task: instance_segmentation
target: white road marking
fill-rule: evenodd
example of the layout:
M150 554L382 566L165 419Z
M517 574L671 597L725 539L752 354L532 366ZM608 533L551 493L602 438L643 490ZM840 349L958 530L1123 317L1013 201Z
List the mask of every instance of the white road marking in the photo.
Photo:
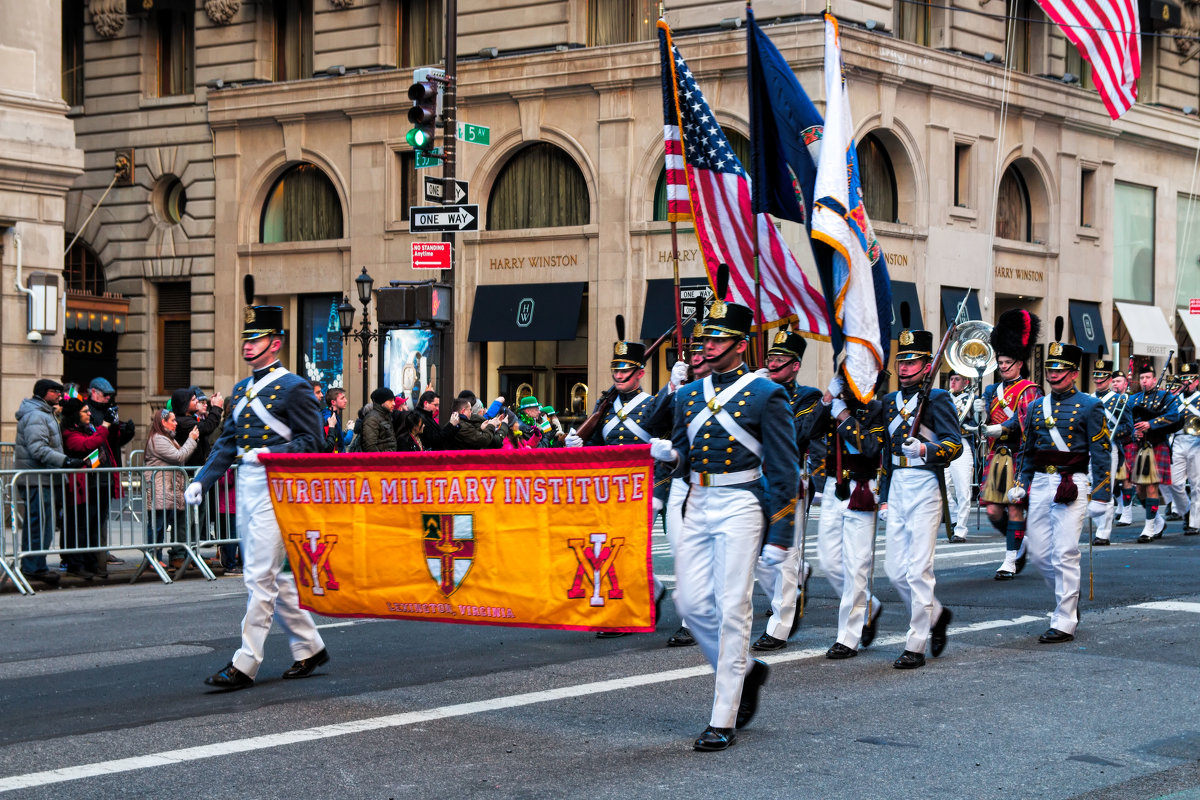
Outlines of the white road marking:
M273 748L376 730L409 726L431 721L519 707L705 676L713 672L709 666L671 670L488 699L484 700L276 733L131 757L0 778L0 793L50 784L116 774ZM948 635L956 635L995 628L1015 626L1041 621L1044 617L1027 615L1016 618L990 620L949 629ZM824 656L824 649L807 649L763 658L770 663L782 663ZM905 636L899 635L878 640L880 644L895 644L905 641Z
M1153 610L1170 611L1177 611L1195 613L1200 613L1200 603L1191 602L1169 601L1158 601L1133 605L1131 608L1140 608Z
M316 629L327 629L353 626L361 624L388 621L382 618L361 618L338 622L316 625Z

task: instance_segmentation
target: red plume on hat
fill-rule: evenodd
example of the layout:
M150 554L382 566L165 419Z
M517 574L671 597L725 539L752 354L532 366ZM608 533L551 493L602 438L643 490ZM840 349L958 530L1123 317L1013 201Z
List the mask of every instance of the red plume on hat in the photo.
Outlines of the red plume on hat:
M990 341L997 355L1028 362L1031 358L1033 347L1037 341L1040 333L1040 321L1038 317L1024 309L1012 309L1001 314L992 330Z

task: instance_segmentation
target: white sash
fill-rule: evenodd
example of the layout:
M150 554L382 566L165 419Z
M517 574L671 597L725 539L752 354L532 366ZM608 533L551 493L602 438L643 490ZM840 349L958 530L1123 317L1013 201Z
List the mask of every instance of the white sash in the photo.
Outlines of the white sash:
M234 408L234 421L238 419L248 405L255 414L269 429L278 433L287 441L291 441L292 429L268 411L257 395L273 381L288 373L287 369L281 366L269 372L262 378L250 386Z
M604 438L607 439L611 433L619 424L624 423L626 428L644 442L648 442L651 437L642 427L627 417L642 403L651 396L643 391L630 400L629 405L623 405L619 396L615 399L613 407L615 413L613 418L606 423L603 429Z
M1050 437L1058 451L1063 452L1070 452L1069 448L1057 427L1055 418L1051 408L1052 404L1051 397L1047 396L1041 398L1043 406L1043 417L1046 423Z
M737 395L758 377L754 372L748 372L718 394L714 390L711 373L702 380L706 405L692 420L687 427L689 444L693 443L704 423L711 417L715 417L729 435L760 459L762 454L762 444L735 421L733 417L724 407L728 402L733 402Z
M919 392L913 395L907 403L902 402L902 392L897 392L895 398L895 405L899 413L893 418L888 427L889 438L892 438L901 424L905 422L915 411L920 396Z
M1197 392L1187 398L1179 397L1179 402L1181 406L1181 412L1193 416L1200 416L1200 411L1195 404L1200 400L1200 392Z

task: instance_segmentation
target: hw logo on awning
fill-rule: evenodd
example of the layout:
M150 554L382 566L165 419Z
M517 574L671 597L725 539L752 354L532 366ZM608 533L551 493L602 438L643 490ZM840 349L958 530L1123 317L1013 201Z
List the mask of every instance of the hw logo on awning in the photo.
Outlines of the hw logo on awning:
M625 541L623 537L614 537L610 544L606 544L608 537L605 533L592 533L589 538L591 544L582 539L569 539L568 544L574 553L578 562L574 581L568 593L568 599L579 599L589 597L590 606L605 606L605 598L601 591L606 580L608 584L607 599L624 599L624 594L619 584L614 562Z
M534 308L534 300L528 297L523 299L518 303L516 323L518 327L527 327L532 323Z
M473 532L473 514L422 514L422 527L425 532L423 541L426 564L430 574L444 595L448 597L458 589L469 571L474 559L475 542Z

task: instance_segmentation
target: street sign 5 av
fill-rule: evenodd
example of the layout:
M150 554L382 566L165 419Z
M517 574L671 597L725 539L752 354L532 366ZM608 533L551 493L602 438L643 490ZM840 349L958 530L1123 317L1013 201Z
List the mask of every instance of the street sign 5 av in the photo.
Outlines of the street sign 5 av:
M461 141L487 146L490 146L490 128L459 121L456 126L456 138Z
M468 196L468 182L455 180L452 191L448 193L445 190L446 179L432 176L425 176L423 180L424 192L424 198L426 202L434 203L459 204L464 203Z
M479 229L479 214L478 205L422 206L410 207L409 228L411 232L442 232L475 231Z
M411 242L411 251L412 269L430 269L447 270L451 269L451 244L447 242Z

